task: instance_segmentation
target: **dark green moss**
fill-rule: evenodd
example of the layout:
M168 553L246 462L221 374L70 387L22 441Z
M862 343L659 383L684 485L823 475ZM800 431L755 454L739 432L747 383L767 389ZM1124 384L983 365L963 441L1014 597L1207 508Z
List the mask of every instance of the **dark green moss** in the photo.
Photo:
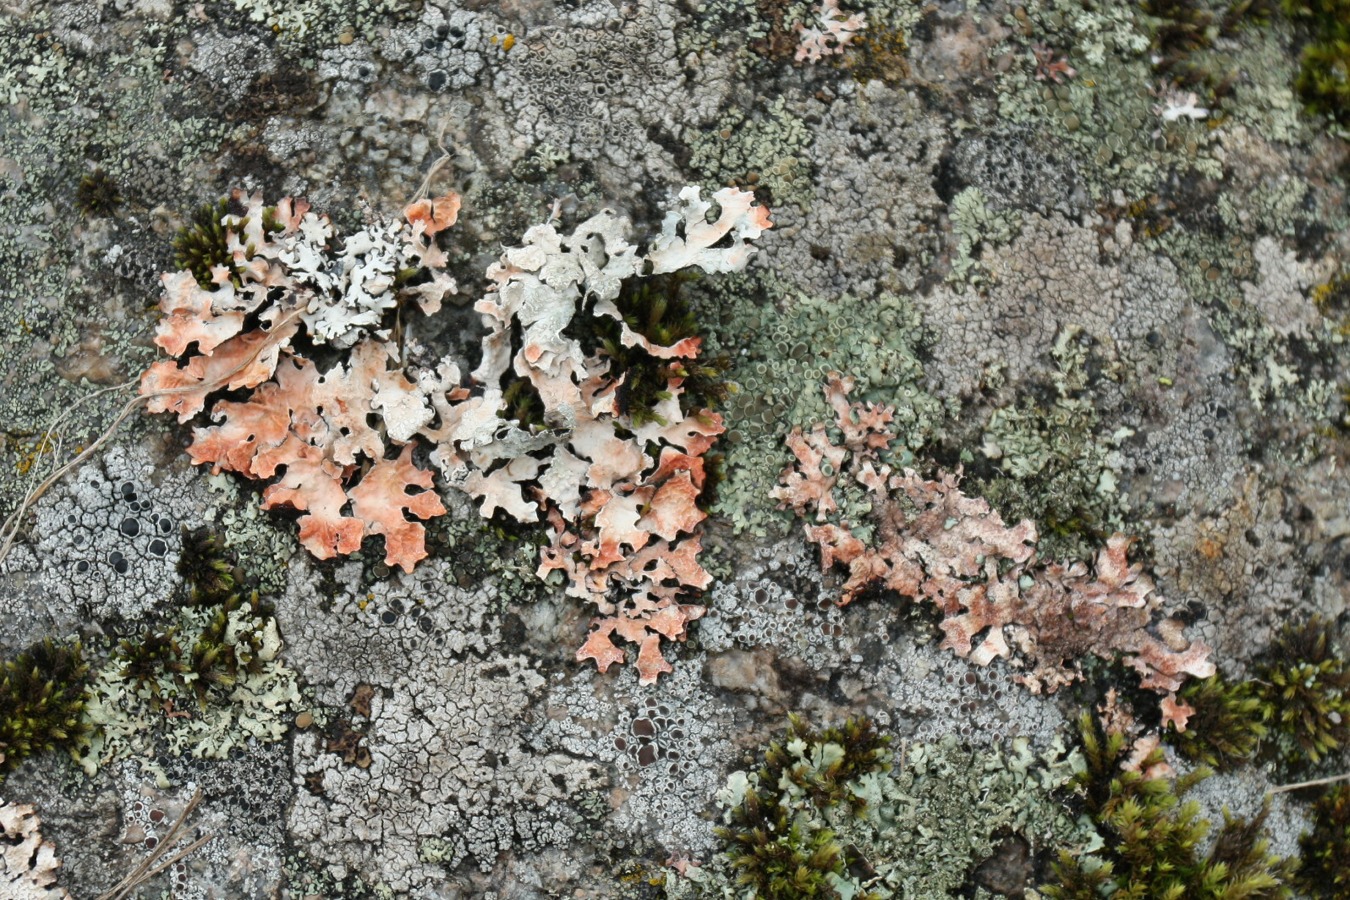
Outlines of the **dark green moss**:
M867 773L889 770L888 739L878 734L872 721L864 717L849 719L841 726L815 730L794 714L789 717L788 741L803 741L809 746L832 744L840 746L844 752L841 758L820 769L797 764L781 743L772 744L766 753L765 770L776 776L775 784L783 775L805 791L820 808L847 802L860 809L863 801L854 796L846 785Z
M727 831L728 853L740 884L753 886L758 897L793 900L797 898L834 897L829 878L830 874L841 875L844 869L844 853L829 829L804 829L793 821L790 808L780 805L766 805L754 794L748 794L743 809L748 827Z
M132 683L138 691L144 691L150 695L153 708L158 709L161 692L160 677L166 673L181 675L188 669L181 661L182 652L177 639L178 635L176 627L163 628L147 628L138 638L121 640L114 652L114 658L121 660L121 675Z
M203 527L195 530L183 529L181 550L177 569L178 573L188 584L191 602L196 605L216 605L222 603L234 592L236 585L233 563L225 554L223 543L219 537Z
M102 168L97 168L80 179L76 194L76 203L82 214L89 218L108 217L114 214L122 202L119 186Z
M260 655L263 641L262 628L248 628L228 639L230 614L246 607L251 617L265 621L271 618L273 609L254 592L247 595L233 594L211 612L208 621L195 638L185 663L192 687L202 705L206 705L213 687L227 692L234 687L241 675L257 675L263 670L263 660Z
M1184 732L1168 731L1166 736L1186 758L1223 770L1235 766L1252 758L1268 731L1265 722L1271 713L1270 707L1262 701L1257 684L1250 682L1231 683L1216 675L1207 679L1189 682L1181 692L1181 699L1195 709Z
M229 692L242 676L261 673L264 663L262 656L264 630L260 627L245 627L230 635L230 618L237 610L246 609L253 621L266 623L272 616L273 609L254 592L249 594L231 594L207 610L198 627L150 629L134 640L121 640L110 657L137 690L149 694L152 708L159 708L161 694L167 689L176 694L190 690L202 706L207 706L216 695Z
M713 408L728 397L731 389L723 377L730 364L725 356L707 360L690 357L663 359L640 347L623 345L621 323L609 315L596 315L588 309L573 317L564 334L578 341L585 355L598 355L609 361L609 378L623 379L616 393L616 409L638 426L650 423L667 424L656 411L657 404L671 399L678 388L681 411L686 415ZM614 302L626 325L654 345L673 346L686 339L699 337L697 318L683 291L685 286L699 278L698 272L685 271L643 278L625 280ZM530 431L549 427L538 393L528 380L512 374L503 385L504 405L499 417L515 421Z
M172 243L175 256L175 264L179 270L191 272L203 289L214 289L215 282L212 268L224 266L230 281L239 287L241 278L227 242L230 230L240 235L250 219L242 214L244 207L228 198L222 198L214 203L205 204L196 211L188 222L175 236ZM269 207L263 210L263 229L269 233L281 230L282 225L275 217L275 208ZM233 228L227 228L223 223L224 218L231 215L240 217ZM246 257L252 257L254 250L251 244L243 248Z
M1301 837L1302 863L1299 880L1305 891L1312 897L1337 897L1350 896L1350 786L1342 784L1327 791L1313 806L1313 829Z
M201 704L207 704L214 689L229 691L243 674L256 674L261 671L262 628L246 628L239 634L229 635L230 615L245 608L253 619L265 622L273 616L273 608L254 591L241 591L233 559L227 556L220 538L205 528L183 531L178 571L187 583L187 605L203 609L206 618L190 634L176 626L147 628L136 640L121 640L111 655L138 690L149 692L154 707L164 686L172 684L179 690L191 689Z
M710 360L684 359L660 360L640 348L622 346L619 324L611 318L598 318L601 351L612 360L613 372L625 374L625 381L618 394L619 407L639 425L647 421L665 422L651 410L655 404L670 397L668 386L672 379L679 379L681 410L686 413L712 408L726 399L729 391L722 377L730 363L725 356ZM684 287L700 278L698 273L686 271L644 279L630 279L625 282L615 303L629 328L657 345L670 346L699 335L696 317L684 294Z
M684 413L713 408L728 397L728 388L723 376L730 363L726 356L707 360L692 358L660 359L640 347L623 346L621 324L611 317L590 315L573 318L573 330L587 353L598 352L610 361L610 376L624 378L616 396L620 413L628 415L636 426L651 422L666 423L653 409L658 403L670 399L672 380L680 388L679 403ZM700 335L697 318L684 289L701 277L697 271L687 270L670 274L625 280L614 302L626 325L655 345L667 347Z
M239 276L227 244L227 229L222 223L223 218L230 214L229 202L225 197L214 203L203 205L194 213L189 221L177 234L172 242L175 255L175 263L179 270L190 272L204 289L211 289L215 284L212 269L223 265L228 271L232 281L239 282Z
M1181 799L1188 789L1211 774L1205 767L1176 780L1142 774L1163 761L1162 749L1156 747L1133 771L1120 768L1128 753L1123 735L1107 731L1089 714L1082 715L1080 726L1086 769L1074 779L1087 811L1105 842L1101 849L1084 855L1062 851L1052 868L1056 881L1042 888L1042 894L1055 900L1096 900L1100 898L1171 898L1229 897L1255 899L1290 897L1289 883L1297 864L1270 854L1264 827L1265 811L1251 820L1227 818L1208 854L1198 852L1212 826L1200 817L1198 805Z
M1295 85L1309 112L1326 116L1343 127L1350 127L1350 36L1313 43L1306 48L1302 58L1300 72ZM1345 14L1350 16L1350 8Z
M1167 731L1168 740L1187 757L1223 769L1252 759L1257 753L1295 769L1316 763L1350 743L1350 668L1334 648L1336 635L1329 621L1315 616L1298 625L1287 627L1257 663L1255 679L1237 683L1226 682L1219 676L1187 684L1180 698L1195 709L1184 732Z
M535 432L547 427L544 417L543 402L536 389L528 379L514 376L507 383L503 393L502 407L498 412L498 417L504 420L514 420L521 427L529 431Z
M1300 73L1296 81L1296 87L1309 112L1324 115L1343 127L1350 127L1350 0L1283 0L1285 12L1294 20L1306 25L1311 33L1311 39L1303 52Z
M1350 741L1350 668L1334 649L1334 634L1328 620L1315 616L1300 625L1288 627L1272 647L1258 673L1258 681L1263 685L1264 699L1270 710L1271 729L1276 733L1285 761L1295 765L1307 761L1315 764Z
M1160 73L1169 74L1181 67L1189 54L1211 45L1216 33L1216 13L1202 0L1145 0L1140 6L1144 13L1159 20L1153 30L1152 43L1158 62L1155 67Z
M1211 0L1144 0L1141 6L1150 30L1155 72L1178 86L1202 92L1206 103L1213 103L1227 93L1240 73L1227 67L1221 54L1203 52L1212 49L1215 39L1221 36L1230 37L1247 24L1265 24L1277 8L1278 0L1234 0L1230 3Z
M1292 19L1308 26L1314 34L1330 36L1340 35L1350 28L1350 0L1282 0L1284 11Z
M804 826L789 795L789 784L801 789L807 801L823 809L845 804L856 813L861 811L865 803L847 785L864 774L889 768L886 739L878 735L869 719L851 719L839 727L816 731L792 715L786 741L770 743L755 783L747 790L741 805L732 811L730 824L717 830L740 884L753 888L757 897L779 900L837 896L830 876L842 876L853 860L848 849L840 845L830 829ZM810 764L815 749L826 744L838 745L844 751L821 766Z
M88 671L79 642L63 644L48 639L31 647L12 660L0 664L0 772L11 770L31 754L56 749L72 751L78 747L89 729L81 718L87 698Z

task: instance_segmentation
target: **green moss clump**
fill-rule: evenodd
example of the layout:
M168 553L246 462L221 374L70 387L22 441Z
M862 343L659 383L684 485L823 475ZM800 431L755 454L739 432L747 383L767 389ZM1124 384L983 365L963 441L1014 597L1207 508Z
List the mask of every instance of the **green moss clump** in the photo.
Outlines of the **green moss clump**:
M1331 623L1315 615L1301 625L1288 627L1270 650L1267 663L1259 669L1259 680L1265 684L1265 701L1271 708L1271 722L1286 762L1297 763L1305 759L1315 764L1350 741L1350 668L1334 650Z
M815 730L793 717L785 739L769 745L760 769L733 773L717 796L722 812L721 851L686 878L666 880L669 898L774 897L778 898L947 897L964 888L978 866L1012 835L1028 842L1034 854L1043 843L1095 845L1096 833L1073 815L1055 793L1067 785L1082 761L1058 743L1038 757L1025 739L1014 739L1011 753L966 748L952 735L936 743L907 745L898 761L868 719L851 720L838 728Z
M91 218L111 216L123 202L117 182L101 168L97 168L80 179L76 194L76 204L83 215Z
M1325 115L1342 127L1350 127L1350 0L1284 0L1285 11L1293 19L1306 23L1312 31L1312 40L1304 50L1296 87L1310 113Z
M623 347L619 324L609 317L597 318L601 352L612 361L612 372L625 374L625 380L617 395L620 411L630 416L636 426L651 421L666 424L652 409L656 403L671 398L668 386L672 379L679 379L681 411L687 414L715 407L727 398L729 390L722 376L729 364L727 357L721 356L706 360L692 358L661 360L639 347ZM700 277L696 271L688 270L668 275L626 280L615 303L628 327L658 346L672 346L686 339L699 337L697 319L683 288Z
M179 270L190 272L203 289L212 289L215 283L212 272L213 267L223 266L228 270L232 281L239 282L239 274L235 268L227 243L227 229L222 220L230 214L229 200L224 197L216 202L203 205L192 216L189 222L177 233L172 242L175 255L175 264Z
M1343 127L1350 127L1350 33L1347 36L1314 43L1305 49L1301 62L1301 68L1295 85L1309 112L1325 115ZM1344 14L1350 17L1350 7Z
M257 594L253 593L246 598L234 594L224 603L214 609L193 642L186 663L187 672L190 676L190 685L200 705L206 706L214 688L227 694L243 674L259 674L263 658L261 654L265 637L265 628L234 629L233 613L244 609L249 621L271 623L270 610L266 609Z
M1217 36L1231 37L1246 24L1266 24L1279 5L1277 0L1235 0L1215 3L1211 0L1145 0L1141 5L1151 27L1154 68L1157 73L1186 88L1203 90L1209 103L1228 92L1239 74L1217 54L1200 52L1210 50Z
M1191 681L1183 690L1180 698L1195 709L1184 732L1167 731L1168 739L1187 757L1222 769L1239 764L1258 754L1265 739L1270 738L1263 756L1276 758L1287 767L1297 768L1316 763L1350 743L1350 665L1334 650L1335 634L1330 622L1315 615L1302 624L1286 628L1257 666L1255 679L1231 684L1217 675L1202 681Z
M830 829L809 830L792 820L788 809L777 805L765 807L752 794L748 794L744 810L747 829L733 832L727 839L733 846L729 852L732 864L738 872L738 883L753 886L757 897L789 899L836 896L830 885L829 875L842 876L846 857Z
M263 649L272 610L255 592L239 592L231 558L226 556L221 540L207 529L184 530L178 570L188 585L188 605L201 611L190 620L195 627L186 630L179 624L147 627L138 638L121 640L110 656L121 677L158 712L165 698L191 693L204 708L217 693L222 700L241 678L261 673L264 656ZM241 615L256 627L238 628Z
M1302 863L1299 875L1302 886L1312 896L1342 896L1350 894L1350 786L1343 784L1330 789L1313 806L1313 829L1301 837Z
M651 422L667 424L654 407L672 398L671 381L680 388L679 404L685 415L713 407L727 398L729 390L721 376L729 364L725 357L662 359L637 346L624 346L620 322L609 315L575 315L565 334L578 340L586 354L597 353L610 361L609 376L624 379L616 395L618 410L639 426ZM673 273L625 280L614 303L628 328L656 345L669 347L700 335L697 318L686 293L686 287L700 278L698 271L688 270ZM507 385L506 394L514 398L510 409L528 417L537 403L526 389L512 395L515 383Z
M189 583L186 593L160 623L153 624L134 640L120 640L92 681L84 717L90 725L90 737L76 757L90 774L109 761L132 755L150 759L162 753L220 758L249 739L278 740L290 723L287 714L299 701L297 675L280 662L281 642L271 605L255 591L240 589L241 577L213 534L200 530L184 533L180 570ZM162 724L148 731L144 724L153 713Z
M232 561L226 556L222 540L208 529L204 527L193 530L183 529L181 549L177 569L178 573L188 584L192 603L199 606L207 606L221 604L234 592L236 583Z
M497 414L500 419L516 422L519 427L532 432L536 432L547 427L542 400L538 392L528 379L513 375L507 383L503 393L502 407Z
M1181 799L1187 790L1212 773L1204 767L1175 780L1142 774L1163 761L1162 748L1156 748L1132 771L1120 768L1128 752L1124 736L1106 732L1090 714L1084 714L1079 723L1087 766L1074 780L1090 817L1106 843L1097 851L1077 855L1062 850L1053 868L1056 882L1041 889L1052 900L1095 900L1099 898L1162 898L1168 900L1196 897L1238 897L1256 900L1288 897L1296 862L1272 855L1263 828L1265 811L1250 821L1227 817L1207 855L1199 852L1212 827L1200 817L1198 804Z
M1145 0L1141 4L1142 12L1157 20L1152 36L1152 47L1159 60L1155 67L1160 74L1178 77L1185 83L1193 73L1186 59L1189 54L1210 46L1216 33L1216 13L1205 3L1198 0Z
M1252 758L1269 730L1265 724L1272 712L1259 693L1259 686L1252 682L1229 682L1216 675L1203 680L1190 680L1181 693L1181 699L1195 709L1184 732L1168 731L1169 739L1187 758L1221 770L1235 766Z
M77 750L89 728L82 720L88 687L88 671L79 642L63 644L48 639L31 647L12 660L0 664L0 773L14 769L31 754L54 749Z
M765 766L760 772L761 782L767 776L779 785L785 777L818 806L831 806L846 802L861 808L866 803L848 787L850 783L870 773L885 771L890 768L887 751L888 739L878 734L872 721L866 718L851 718L841 726L815 730L794 714L789 719L789 730L786 744L773 743L766 753ZM817 748L808 761L803 754L807 748Z
M121 662L121 676L138 689L150 695L153 709L159 711L162 692L158 679L165 673L184 674L188 669L180 660L182 653L178 640L178 628L170 627L161 629L149 627L138 638L120 640L113 656Z
M731 809L727 826L718 829L738 884L753 887L758 897L788 899L838 896L831 884L843 877L850 859L830 828L820 827L798 813L796 801L805 800L822 810L844 804L856 813L865 806L865 800L850 784L862 775L889 769L885 738L878 735L869 719L851 719L842 726L816 732L795 715L790 718L787 741L771 743L753 785L747 783L739 804Z
M177 269L191 273L203 289L213 290L216 284L212 269L223 266L227 271L228 279L238 287L241 283L233 255L228 246L229 231L241 236L250 219L228 198L222 198L216 202L203 205L192 216L189 222L177 233L172 242ZM263 228L268 233L279 231L284 227L275 217L275 207L268 207L263 210ZM255 250L250 243L244 247L245 257L251 257ZM229 217L230 225L224 224Z

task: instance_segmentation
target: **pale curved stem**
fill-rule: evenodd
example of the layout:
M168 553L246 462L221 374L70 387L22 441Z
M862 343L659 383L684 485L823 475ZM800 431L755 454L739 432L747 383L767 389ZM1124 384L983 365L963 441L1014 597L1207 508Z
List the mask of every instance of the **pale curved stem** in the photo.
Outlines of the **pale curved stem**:
M207 394L226 386L233 377L252 364L260 355L274 346L274 341L264 343L235 367L219 376L214 381L176 388L170 388L139 395L126 403L106 429L94 441L72 460L56 469L25 495L18 506L0 528L0 564L6 559L19 530L24 514L58 481L85 461L107 442L136 407L153 399L189 393ZM75 411L81 404L102 394L124 389L138 383L138 379L116 386L102 389L81 399L55 419L38 443L39 448L52 441L55 430L63 419ZM302 311L295 309L272 324L272 333L280 335L284 327L300 317Z

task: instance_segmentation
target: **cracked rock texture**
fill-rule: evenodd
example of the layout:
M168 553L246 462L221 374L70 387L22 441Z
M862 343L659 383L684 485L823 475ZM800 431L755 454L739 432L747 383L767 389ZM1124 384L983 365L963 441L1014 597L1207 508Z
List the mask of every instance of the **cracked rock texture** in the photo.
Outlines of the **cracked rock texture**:
M297 542L296 514L260 510L255 484L189 464L192 427L132 410L108 439L25 508L0 568L0 659L47 638L82 641L92 672L120 684L116 648L167 627L193 598L178 567L193 528L215 533L242 590L259 590L286 692L252 698L269 727L182 745L164 737L242 718L141 696L143 739L91 774L59 751L33 755L0 781L0 804L31 804L59 864L55 890L93 900L147 859L186 813L182 839L211 841L132 892L141 898L723 897L719 793L782 735L790 712L822 727L866 714L892 742L971 780L942 791L942 804L980 803L982 779L1034 794L1037 822L1078 816L1069 795L995 769L1014 759L1062 759L1081 711L1120 699L1144 731L1158 722L1157 700L1118 664L1086 662L1081 685L1033 695L1001 659L979 667L944 650L932 610L878 588L841 608L839 578L769 492L791 460L789 430L836 422L820 391L831 370L857 379L852 399L895 406L890 464L931 476L961 469L961 491L986 501L1009 523L1034 519L1044 562L1089 562L1113 531L1139 538L1131 554L1226 678L1250 677L1284 625L1317 613L1344 628L1350 591L1350 144L1329 120L1303 110L1293 89L1306 30L1280 15L1225 32L1205 55L1208 118L1165 120L1169 77L1151 61L1157 26L1134 2L839 0L842 14L866 14L866 28L815 64L795 60L801 28L816 25L821 4L804 0L202 0L0 0L0 513L8 516L46 476L94 443L134 395L134 381L154 360L160 273L175 270L174 237L199 209L233 190L306 198L346 233L401 210L422 187L464 198L444 262L460 289L439 314L399 332L411 357L477 366L486 268L552 216L561 234L608 207L646 244L685 185L751 190L773 219L747 269L681 285L708 355L722 357L724 431L699 561L713 575L685 641L662 646L675 671L644 687L630 661L603 674L575 657L591 614L536 570L549 528L489 519L437 476L447 515L428 525L428 556L410 575L384 565L378 540L344 560L315 560ZM927 812L948 828L916 850L981 898L992 868L1006 897L1035 888L1055 850L1028 832L1001 846L1027 858L1002 864L972 814ZM1270 785L1350 769L1345 749L1295 775L1260 757L1196 789L1206 815L1254 814ZM1267 823L1277 853L1296 854L1310 798L1281 794ZM870 505L845 497L852 532L871 541ZM1046 48L1074 74L1037 64Z

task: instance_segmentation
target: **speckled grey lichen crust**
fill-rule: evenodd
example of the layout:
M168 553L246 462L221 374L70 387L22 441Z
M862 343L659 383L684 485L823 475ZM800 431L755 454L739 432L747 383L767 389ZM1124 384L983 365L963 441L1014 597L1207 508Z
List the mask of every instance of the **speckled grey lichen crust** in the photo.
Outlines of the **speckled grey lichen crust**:
M359 738L370 755L363 766L346 760L318 730L300 733L293 744L296 798L287 815L289 834L339 878L353 872L400 893L421 891L467 862L491 871L500 853L564 844L573 834L568 800L602 784L597 767L533 739L529 721L538 715L547 682L537 665L505 644L492 583L468 591L447 585L448 569L436 564L421 566L412 577L390 579L360 591L360 566L346 565L334 572L338 593L323 592L318 575L298 559L291 568L290 588L278 604L278 619L291 638L290 658L313 688L315 702L329 709L329 735L338 727ZM372 694L360 713L349 705L359 689Z
M676 671L643 688L628 665L601 675L572 657L588 623L557 586L536 579L539 534L482 521L461 494L445 493L448 514L429 527L430 559L404 577L368 550L339 565L304 556L292 516L260 510L253 484L187 464L190 427L134 414L107 445L34 504L0 573L0 646L7 657L44 636L85 637L110 739L86 765L43 755L8 776L5 797L36 804L76 897L97 896L145 858L147 838L203 788L193 827L217 836L190 864L152 883L145 896L422 897L649 896L670 878L672 896L696 891L677 868L716 863L716 795L798 711L819 725L866 713L899 745L921 746L944 774L986 765L1006 788L1004 764L1072 741L1072 721L1113 675L1094 672L1083 693L1029 694L1008 665L973 666L942 649L931 615L900 597L868 596L846 607L797 520L767 496L789 459L784 434L834 420L819 386L834 369L858 379L853 399L896 405L892 465L963 472L962 491L985 499L1007 520L1035 518L1044 559L1089 559L1113 529L1140 537L1134 552L1225 674L1241 678L1283 625L1311 612L1343 617L1350 592L1349 310L1325 299L1350 269L1346 136L1302 112L1293 90L1301 32L1282 18L1220 37L1196 62L1240 75L1206 118L1168 121L1146 20L1132 2L839 0L869 20L860 41L811 66L792 61L798 27L814 22L816 1L372 0L9 0L0 7L0 505L5 515L55 461L42 432L57 418L66 455L101 434L152 359L159 274L173 266L172 236L197 208L234 188L304 196L348 232L373 214L396 214L442 154L449 158L430 186L464 196L448 259L462 292L438 317L410 324L409 359L475 365L482 272L528 228L556 214L565 227L607 206L631 218L640 241L683 184L754 190L774 219L747 271L686 286L710 355L728 360L723 469L704 537L708 612L668 654ZM211 528L243 576L276 606L275 656L225 709L164 711L130 699L109 647L148 628L193 620L177 570L184 526ZM1276 775L1253 767L1206 781L1192 793L1209 815L1254 812ZM958 787L920 797L964 848L989 844ZM1279 794L1270 819L1278 852L1293 853L1304 818L1301 798ZM120 204L81 212L79 180L98 169L117 182ZM1076 70L1072 77L1037 77L1037 45ZM841 494L844 516L864 534L867 500ZM1016 795L1051 816L1060 800L1019 786Z
M101 620L115 617L134 621L164 601L178 582L177 571L181 529L199 524L188 503L182 479L183 469L156 482L155 467L145 458L138 459L116 447L101 460L80 469L76 476L39 507L36 518L36 552L43 561L42 584L49 596L71 603L79 613Z

